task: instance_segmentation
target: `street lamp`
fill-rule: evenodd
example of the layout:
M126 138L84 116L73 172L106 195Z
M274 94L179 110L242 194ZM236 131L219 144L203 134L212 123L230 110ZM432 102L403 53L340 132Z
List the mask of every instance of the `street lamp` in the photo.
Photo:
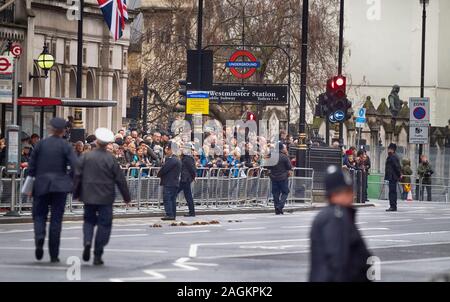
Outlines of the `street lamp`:
M53 56L49 53L47 45L44 45L42 53L40 54L38 58L38 59L34 61L37 63L38 67L44 71L44 75L37 75L29 74L29 78L30 80L34 78L48 78L48 72L53 66L55 62L55 60Z
M421 53L421 76L420 93L420 97L422 98L424 97L425 81L425 66L426 60L425 62L426 40L426 22L427 16L426 7L429 3L429 0L420 0L420 4L422 5L422 43L421 48L422 46ZM419 165L421 161L420 159L422 155L423 151L423 146L421 143L419 146L419 161L418 159Z

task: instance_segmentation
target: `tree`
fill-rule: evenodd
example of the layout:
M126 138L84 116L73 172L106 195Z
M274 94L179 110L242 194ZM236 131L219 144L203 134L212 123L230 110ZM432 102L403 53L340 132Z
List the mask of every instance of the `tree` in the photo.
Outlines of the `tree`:
M185 77L186 63L186 50L196 48L196 17L197 13L196 0L162 0L160 6L151 8L142 8L144 16L144 30L142 37L141 73L147 76L154 93L149 109L151 123L170 120L174 116L173 109L177 102L176 92L178 79ZM204 9L204 27L203 40L204 45L221 44L240 45L278 45L287 50L292 59L292 94L296 94L299 89L301 48L301 0L207 0ZM308 70L308 107L313 108L316 101L316 96L322 92L327 78L337 72L338 30L338 0L315 0L311 2L310 13L309 57ZM256 83L287 83L288 73L288 60L283 52L275 48L248 47L261 61L261 66L250 81ZM235 82L224 64L236 47L211 47L214 51L214 72L215 82ZM219 105L211 107L211 115L222 121L240 116L242 110L241 106Z

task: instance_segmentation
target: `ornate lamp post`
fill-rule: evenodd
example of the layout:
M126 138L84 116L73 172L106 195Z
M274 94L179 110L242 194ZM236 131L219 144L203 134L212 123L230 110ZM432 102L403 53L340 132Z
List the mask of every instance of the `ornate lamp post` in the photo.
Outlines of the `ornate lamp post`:
M50 69L54 66L55 60L53 56L49 53L47 45L44 45L42 53L39 56L37 60L35 60L35 61L40 69L44 71L44 75L34 75L30 73L29 75L29 79L38 78L48 78L48 73Z

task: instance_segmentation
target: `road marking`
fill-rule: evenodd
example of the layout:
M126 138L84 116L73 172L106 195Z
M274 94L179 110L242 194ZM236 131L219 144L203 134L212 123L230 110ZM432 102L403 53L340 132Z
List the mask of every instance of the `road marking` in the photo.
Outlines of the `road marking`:
M200 230L196 231L186 231L174 232L170 232L162 233L165 235L171 235L186 234L203 233L207 233L211 231L209 230Z
M195 243L190 245L189 252L189 257L193 258L197 257L198 248L201 246L215 246L232 245L236 245L255 244L276 243L287 242L308 241L310 240L308 239L287 239L283 240L277 240L255 241L237 242L205 243Z
M189 262L190 258L183 257L176 260L172 265L177 268L168 268L148 270L143 270L143 273L151 277L141 277L119 278L111 278L110 281L113 282L123 282L142 281L146 281L166 279L167 277L161 273L172 272L178 272L197 271L200 269L196 266L206 266L213 267L218 266L218 264L212 263L207 263Z
M70 267L64 266L65 267L59 266L53 266L35 265L26 265L4 264L0 264L0 268L7 268L26 269L32 269L34 270L38 269L55 270L66 270Z
M358 230L362 231L377 230L391 230L388 228L361 228Z
M427 217L422 219L429 220L441 220L445 219L450 221L450 218L448 217Z
M303 226L284 226L280 228L283 229L290 229L305 228L309 228L312 226L310 225L305 225Z
M79 237L61 237L60 240L78 240L81 238ZM33 239L22 239L19 241L26 242L30 242L35 241L34 237Z
M160 250L145 250L125 249L110 249L106 248L105 251L109 252L126 253L150 253L163 254L168 253L168 251ZM0 245L0 250L33 250L36 248L32 247L1 247ZM60 250L65 251L83 251L83 249L81 248L60 248Z
M412 219L399 219L395 220L382 220L379 222L384 223L399 222L405 222L412 221Z
M13 229L15 230L4 231L0 231L0 234L8 234L19 233L32 232L35 230L31 229L22 230L18 229Z
M117 228L112 231L114 232L137 232L146 231L146 229L117 229Z
M438 257L434 258L427 258L411 259L401 260L385 261L381 261L381 264L399 264L413 262L421 262L440 261L446 261L450 260L450 257Z
M251 228L239 228L229 229L225 229L228 231L242 231L257 230L263 230L267 228L265 227L255 227Z
M412 241L409 240L403 240L387 239L377 239L369 238L369 241L386 242L395 242L408 243Z
M137 237L148 236L148 234L128 234L124 235L111 235L111 238L115 238L128 237Z
M366 222L356 222L355 225L366 224L368 223Z

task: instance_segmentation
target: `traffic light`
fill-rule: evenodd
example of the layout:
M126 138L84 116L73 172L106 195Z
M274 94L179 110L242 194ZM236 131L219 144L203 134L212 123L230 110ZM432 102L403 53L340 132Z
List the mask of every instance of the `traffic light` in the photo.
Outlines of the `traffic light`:
M352 103L348 100L346 92L346 87L347 81L345 76L340 75L333 77L327 81L327 90L325 94L319 96L319 105L322 109L321 111L320 108L315 109L324 115L321 116L327 116L333 113L341 112L343 113L336 115L344 118L337 121L342 122L351 118L352 114L351 113Z
M175 109L176 112L185 112L186 110L187 96L187 92L189 84L186 80L182 79L178 81L179 87L178 91L179 97L179 99Z
M256 115L252 112L247 112L247 121L256 121Z

